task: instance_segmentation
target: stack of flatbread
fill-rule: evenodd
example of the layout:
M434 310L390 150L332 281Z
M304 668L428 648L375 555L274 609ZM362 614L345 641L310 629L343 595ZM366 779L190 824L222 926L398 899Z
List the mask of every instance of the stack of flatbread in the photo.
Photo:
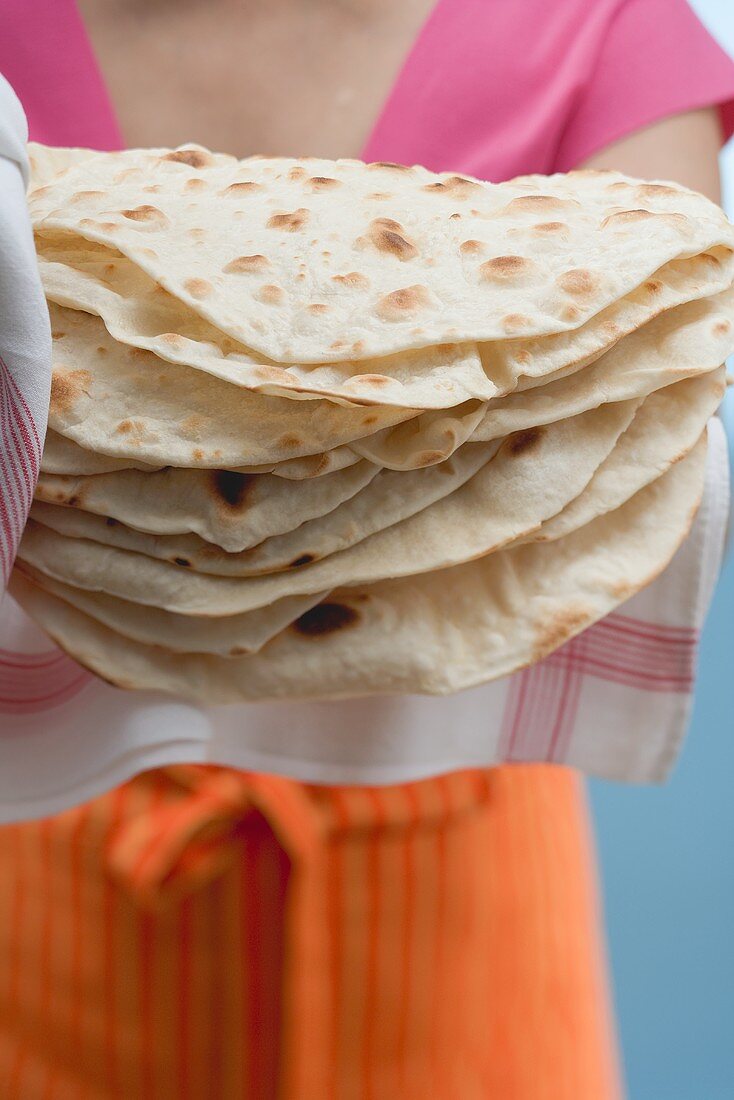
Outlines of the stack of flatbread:
M42 473L13 583L15 597L66 650L105 679L124 687L161 689L212 702L410 692L446 693L504 675L543 657L656 577L685 537L702 495L707 421L725 390L723 360L734 348L734 231L717 206L681 187L592 172L519 178L499 185L397 165L303 159L234 158L190 147L107 154L34 149L37 176L30 202L54 339L53 393Z

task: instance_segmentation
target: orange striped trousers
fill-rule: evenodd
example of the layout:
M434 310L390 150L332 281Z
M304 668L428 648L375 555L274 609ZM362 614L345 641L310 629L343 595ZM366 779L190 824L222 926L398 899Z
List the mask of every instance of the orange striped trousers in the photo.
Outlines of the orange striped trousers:
M577 779L561 768L515 766L384 788L322 788L217 768L173 768L147 773L103 797L59 816L0 829L0 1098L6 1100L457 1100L615 1100L619 1095L607 1007L585 809Z

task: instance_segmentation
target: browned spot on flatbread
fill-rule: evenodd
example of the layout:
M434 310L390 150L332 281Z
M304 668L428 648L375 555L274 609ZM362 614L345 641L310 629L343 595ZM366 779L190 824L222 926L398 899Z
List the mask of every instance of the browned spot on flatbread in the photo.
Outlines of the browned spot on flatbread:
M547 623L536 624L536 634L532 654L532 662L537 661L552 652L587 625L590 618L590 611L582 605L570 606L560 610L551 616Z
M635 586L626 579L622 579L612 583L608 587L609 592L618 600L621 601L626 599L635 593Z
M713 329L714 334L719 335L725 335L730 331L731 325L729 321L725 320L720 320L714 324Z
M239 195L261 190L263 186L253 181L238 181L227 186L221 193L224 195Z
M356 610L343 604L326 602L318 605L303 614L292 624L292 628L296 633L310 637L327 635L354 625L359 621L359 615Z
M276 214L272 215L266 223L266 227L288 232L295 232L300 230L307 224L309 217L308 209L300 208L292 212Z
M259 365L253 368L253 372L258 380L268 382L272 382L280 384L289 384L294 380L288 371L282 368L268 365Z
M663 290L663 284L660 280L654 279L649 279L643 285L645 290L652 295L657 295Z
M376 250L384 254L395 256L399 261L407 261L418 255L418 251L414 244L409 240L402 226L396 220L385 218L378 218L371 222L362 240L369 242Z
M214 158L209 154L202 150L190 149L174 150L160 158L164 161L184 164L194 168L203 168L214 164Z
M388 321L402 321L408 319L416 313L432 305L430 293L424 285L415 284L394 291L386 295L379 300L375 308L375 312L380 319Z
M545 434L545 429L539 425L535 427L516 432L509 436L504 445L505 449L513 456L524 454L536 448L538 444Z
M308 312L315 315L324 314L330 311L327 303L311 303L305 307Z
M572 204L571 200L565 200L555 196L540 194L533 194L515 197L503 208L502 213L513 213L526 211L532 213L540 213L548 211L567 209Z
M281 447L289 449L301 447L303 442L300 437L292 433L287 433L281 437L277 442Z
M529 260L523 257L515 255L504 255L495 257L481 264L479 268L479 279L484 282L505 281L511 281L529 275L534 269L534 264Z
M393 162L373 162L367 165L367 168L374 169L385 169L406 172L412 172L411 167Z
M119 231L120 227L118 224L111 222L100 222L96 220L88 218L85 218L80 220L79 224L81 228L87 228L95 230L101 230L111 234Z
M455 175L433 183L422 186L422 190L431 193L443 193L452 198L460 200L472 196L478 191L483 190L482 185L476 181Z
M173 348L180 349L184 347L186 342L182 336L176 333L167 332L162 334L157 339Z
M613 227L617 225L636 224L635 223L657 217L656 213L643 209L635 209L631 210L619 211L604 218L601 224L601 228Z
M162 210L150 205L141 205L141 206L121 211L122 216L129 220L138 223L148 224L157 228L163 228L169 226L169 220Z
M569 229L568 224L558 221L550 221L548 222L537 223L531 228L537 233L542 235L549 234L561 233Z
M216 470L211 473L211 481L217 500L232 509L240 509L245 505L247 497L254 487L256 475L242 473L226 470Z
M645 183L638 185L635 189L635 193L638 198L643 201L660 197L680 197L680 191L667 185L650 183Z
M198 278L191 278L185 280L183 284L185 290L193 297L197 299L203 299L209 297L213 291L213 285L206 280Z
M201 414L193 413L181 421L181 430L191 436L201 437L211 427L211 422L209 418Z
M208 184L204 179L198 178L190 178L185 183L183 189L187 193L204 191L208 189Z
M501 323L504 331L509 334L519 333L525 331L532 326L532 320L525 315L519 314L509 314L502 318Z
M314 176L305 181L310 190L317 192L331 190L337 187L341 186L341 181L331 177Z
M89 371L81 369L69 371L55 368L52 375L50 406L52 412L57 415L62 415L70 410L82 395L90 397L88 388L92 382L92 376Z
M298 568L311 563L315 560L315 555L310 553L304 553L290 562L288 568Z
M145 429L141 421L130 419L126 419L118 423L115 429L115 434L141 437Z
M389 199L393 197L391 193L386 192L375 192L369 193L366 197L367 199L377 201L384 201Z
M79 203L89 199L103 196L104 192L96 190L89 190L85 191L81 191L74 193L68 201L70 205ZM34 197L40 193L38 192L34 192Z
M293 166L288 173L288 179L292 181L297 181L303 179L307 174L305 169L301 166Z
M260 254L241 256L235 258L224 266L223 272L229 274L243 274L260 273L266 270L270 267L270 263L266 257Z
M415 456L415 468L422 468L442 462L448 457L445 452L435 450L431 451L424 451Z
M372 374L360 374L350 380L355 384L360 384L379 387L389 385L392 380L384 375Z
M555 283L559 288L571 296L584 298L594 294L599 288L601 282L595 273L587 269L578 268L569 270L558 277Z
M255 297L260 301L266 304L274 305L281 304L285 297L284 292L281 287L275 284L265 284L256 292Z
M116 184L139 178L141 174L141 168L131 167L121 171L114 176L112 182Z
M479 255L485 252L487 246L478 240L470 239L463 242L460 246L459 250L461 254L472 256Z
M355 271L344 274L340 274L331 276L332 280L340 285L355 289L367 289L371 283L365 275Z

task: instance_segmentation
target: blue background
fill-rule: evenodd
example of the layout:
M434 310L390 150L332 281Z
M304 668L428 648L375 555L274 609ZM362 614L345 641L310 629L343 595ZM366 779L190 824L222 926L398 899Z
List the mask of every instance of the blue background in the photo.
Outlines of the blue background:
M633 788L594 780L590 786L597 833L617 1015L630 1100L734 1100L734 711L734 548L731 544L702 642L696 705L688 740L673 777L663 788ZM691 6L734 57L734 0L690 0ZM725 201L730 217L734 217L734 139L721 156ZM734 386L727 396L725 413L731 453L734 460Z

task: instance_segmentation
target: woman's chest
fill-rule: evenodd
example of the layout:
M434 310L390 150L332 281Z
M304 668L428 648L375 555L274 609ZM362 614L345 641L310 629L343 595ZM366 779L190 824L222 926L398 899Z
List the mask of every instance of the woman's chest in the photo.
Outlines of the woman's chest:
M79 7L128 145L173 145L192 140L239 155L254 153L337 156L358 156L433 5L433 0L313 0L183 0L79 0Z

